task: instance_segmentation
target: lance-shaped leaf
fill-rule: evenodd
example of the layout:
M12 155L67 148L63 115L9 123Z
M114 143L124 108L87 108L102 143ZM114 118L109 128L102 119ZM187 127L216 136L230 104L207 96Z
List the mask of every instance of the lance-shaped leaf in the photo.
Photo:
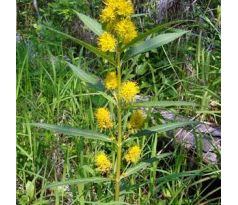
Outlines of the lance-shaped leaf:
M180 37L186 33L188 32L186 31L179 30L179 31L172 33L168 33L157 35L157 36L137 44L138 45L133 46L126 52L125 56L125 60L127 60L136 55L146 52L164 45L169 43Z
M69 185L81 184L92 183L98 183L110 181L112 180L108 178L98 177L93 177L91 178L76 179L65 181L52 183L45 186L47 187L44 188L51 188L60 186Z
M83 41L73 37L67 34L52 28L47 26L44 27L60 35L65 38L69 39L75 42L76 43L77 43L84 47L98 56L101 57L106 60L112 64L116 66L116 64L112 57L110 56L106 53L101 51L97 48Z
M143 169L147 168L150 165L154 162L160 159L170 156L173 153L162 153L164 154L160 154L155 157L151 158L148 160L141 162L133 167L132 167L128 169L122 174L120 179L122 179L129 176L142 170Z
M140 41L144 39L148 36L155 33L165 30L167 28L171 28L171 26L175 26L179 25L183 23L190 22L194 22L190 20L175 20L177 21L173 21L162 24L160 24L155 27L151 29L146 31L146 32L140 34L134 39L123 47L123 49L125 49Z
M104 92L99 91L95 93L85 93L80 95L83 96L101 96L108 100L110 102L116 105L116 103L115 99L111 96L107 94Z
M163 107L180 106L190 106L195 107L196 105L196 104L192 102L178 101L145 101L147 102L143 102L133 103L132 106L135 107Z
M92 18L81 13L78 13L78 12L74 10L74 11L80 19L86 26L89 29L97 35L99 36L100 35L103 33L102 25L99 22L94 19L92 19Z
M94 87L98 89L99 90L104 90L104 88L103 84L99 78L91 73L87 72L76 66L68 62L67 63L68 65L77 76L83 81L90 84Z
M137 133L134 135L137 136L150 135L154 133L158 133L165 132L178 128L183 127L194 124L196 124L199 122L192 121L188 120L190 121L182 121L169 123L155 126L148 128Z
M89 130L77 129L79 128L63 127L58 125L54 125L42 123L31 123L31 125L42 128L58 133L63 134L70 136L84 137L90 139L99 140L107 142L112 142L112 140L107 136L103 134L99 133Z
M123 142L123 144L128 142L139 137L147 135L148 136L153 135L151 134L165 132L178 128L183 127L190 125L194 125L199 123L195 121L178 121L180 122L175 122L159 125L142 130L130 137Z
M115 100L112 96L109 95L104 92L100 92L99 90L98 94L99 94L109 101L110 102L114 104L115 106L117 104Z

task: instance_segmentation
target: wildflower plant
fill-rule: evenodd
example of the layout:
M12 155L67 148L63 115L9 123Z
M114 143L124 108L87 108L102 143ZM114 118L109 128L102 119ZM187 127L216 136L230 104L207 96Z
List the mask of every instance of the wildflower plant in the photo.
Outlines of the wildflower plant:
M71 40L79 44L95 54L113 69L105 75L103 79L76 66L68 62L66 63L80 79L96 89L99 95L102 95L109 102L103 106L95 109L94 115L97 123L98 130L85 130L78 128L70 128L61 126L38 123L33 123L33 125L67 135L84 137L89 139L102 141L110 144L111 150L115 150L116 158L113 160L110 150L102 149L95 153L94 162L95 168L98 172L99 177L79 179L77 183L99 183L110 182L115 186L112 189L115 201L119 201L121 194L121 183L128 177L149 166L155 161L170 155L169 153L159 154L155 154L151 159L143 159L143 146L139 143L142 136L151 135L191 124L191 121L184 121L144 128L146 117L146 112L141 110L144 108L174 106L190 106L195 104L186 102L160 101L137 102L135 99L136 95L141 94L139 81L131 79L124 80L122 72L135 56L139 55L166 44L184 35L187 31L179 30L175 30L161 34L165 25L160 25L143 33L139 32L132 16L134 12L133 5L130 0L105 0L103 9L99 18L99 22L81 13L75 12L86 27L97 35L97 45L92 45L49 27L46 28ZM129 116L128 121L123 116ZM168 25L177 25L178 23L171 24ZM111 105L109 110L108 104ZM126 126L122 125L127 122Z

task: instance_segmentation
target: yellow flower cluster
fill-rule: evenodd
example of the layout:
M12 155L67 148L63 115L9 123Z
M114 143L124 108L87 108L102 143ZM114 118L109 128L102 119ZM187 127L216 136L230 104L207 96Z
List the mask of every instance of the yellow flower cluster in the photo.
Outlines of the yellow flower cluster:
M120 39L122 39L124 43L128 43L132 40L137 36L137 33L136 28L134 24L131 20L127 18L128 19L124 19L118 22L115 27L115 30Z
M136 82L130 81L126 81L128 82L124 82L121 86L119 90L119 93L120 95L127 103L133 101L134 97L139 93L139 87Z
M109 72L109 74L108 72L104 81L105 87L108 89L116 89L118 86L118 81L117 77L116 72Z
M95 113L95 114L99 128L103 129L103 128L107 129L108 128L112 128L113 124L110 116L110 113L107 108L98 108Z
M113 22L116 18L113 7L110 7L108 6L104 8L101 13L100 17L102 22Z
M133 130L137 130L143 127L145 120L145 116L142 110L138 110L134 112L133 112L131 116L128 124L128 128Z
M103 34L99 36L98 41L98 45L100 49L104 52L110 51L111 52L115 51L116 46L117 42L113 35L107 32L104 32Z
M116 6L116 13L120 16L126 17L130 17L134 12L133 5L131 1L132 0L118 0Z
M111 51L109 52L114 52L118 43L114 36L116 36L117 37L119 41L121 41L126 44L130 42L132 40L137 36L136 26L134 24L131 19L131 15L132 15L134 11L133 6L131 0L105 0L105 7L102 11L100 15L100 20L107 25L106 30L109 32L104 32L100 37L99 35L98 44L99 48L104 52Z
M139 159L140 158L141 150L139 146L137 145L135 145L130 148L129 149L126 154L125 157L125 158L128 163L133 162L131 163L136 163Z
M106 7L102 10L102 12L100 16L102 22L107 23L109 23L115 20L116 18L121 17L130 17L133 13L134 11L132 3L130 0L106 0L105 3Z
M98 153L95 158L96 166L97 166L97 170L101 172L106 172L110 170L112 166L112 164L105 153L103 152L99 153Z
M102 11L100 15L100 19L103 24L103 28L106 30L98 37L98 46L101 51L106 52L117 52L119 57L119 62L118 73L115 71L107 73L104 80L104 84L106 89L111 90L117 89L116 92L120 102L122 100L126 103L132 102L136 96L140 91L139 87L136 82L130 81L123 82L122 84L118 82L121 81L121 74L118 77L117 74L121 73L121 67L120 56L121 45L127 44L133 40L137 35L136 25L132 22L131 17L134 11L132 1L130 0L104 0L105 7ZM109 129L113 127L113 123L108 108L101 107L96 110L95 115L99 129ZM112 168L112 163L108 157L104 152L98 152L95 157L95 162L98 171L105 173L105 172L109 172ZM131 131L137 130L143 127L145 120L145 116L141 109L133 112L128 123L128 129L133 130ZM130 147L125 154L125 160L129 163L136 163L140 158L141 152L141 148L137 145L133 145L135 146ZM118 137L118 142L122 137L120 134ZM114 137L110 138L115 141ZM117 113L121 115L120 111ZM120 165L119 168L120 171Z

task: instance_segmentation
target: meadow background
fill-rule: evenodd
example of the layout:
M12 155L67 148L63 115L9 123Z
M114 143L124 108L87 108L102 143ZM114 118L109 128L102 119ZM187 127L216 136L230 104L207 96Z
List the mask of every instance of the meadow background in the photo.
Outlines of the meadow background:
M45 189L46 184L64 180L81 178L101 175L95 171L94 155L104 144L100 142L87 140L81 138L64 136L30 126L30 122L39 122L91 129L95 129L94 109L106 103L102 97L90 95L91 91L82 81L75 76L65 62L67 61L79 66L83 69L103 77L110 68L94 55L72 41L65 39L46 29L41 25L46 25L91 43L96 43L96 37L88 31L72 10L76 10L97 19L103 5L101 1L76 1L72 0L46 1L39 1L17 0L17 81L16 85L17 115L17 204L94 204L102 204L111 200L113 193L110 192L110 185L94 184L59 186L56 190ZM220 63L221 59L220 42L220 1L170 1L159 6L158 0L144 1L134 1L136 15L134 19L139 30L143 32L158 25L177 20L193 20L177 27L190 31L190 35L184 36L174 42L137 57L124 73L128 78L134 77L140 84L142 95L161 100L177 100L197 103L196 107L185 107L167 108L174 113L203 122L209 122L219 127L221 119L220 112ZM171 157L159 161L130 178L127 182L131 188L129 192L125 187L126 196L124 201L129 204L220 204L220 162L214 164L203 162L199 146L193 151L189 151L179 144L171 143L166 133L159 134L142 140L145 155L152 156L161 150L172 153ZM158 113L153 119L149 119L147 123L160 122L164 119ZM168 24L164 29L170 29Z

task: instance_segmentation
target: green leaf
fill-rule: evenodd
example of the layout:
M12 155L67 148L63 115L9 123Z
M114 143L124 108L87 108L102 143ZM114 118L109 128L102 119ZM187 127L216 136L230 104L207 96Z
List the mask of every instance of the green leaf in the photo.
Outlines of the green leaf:
M180 106L191 106L195 107L196 105L196 104L192 102L178 101L146 101L148 102L144 102L134 103L131 105L134 107L163 107Z
M102 83L98 77L90 73L85 71L78 67L68 62L66 62L68 65L77 76L83 81L92 85L98 89L99 90L103 90L104 88L103 84Z
M136 165L135 166L128 169L127 170L127 171L122 174L120 179L122 179L131 175L140 171L141 170L146 168L154 162L160 159L170 156L173 153L162 153L164 154L159 154L159 155L150 159L140 163Z
M116 66L116 64L112 57L110 56L106 53L101 51L97 48L83 41L73 37L67 34L52 28L47 26L44 27L60 35L77 43L89 50L98 56L101 57L106 60L112 64Z
M79 184L94 183L99 183L109 181L111 181L111 179L99 177L91 177L93 178L89 178L77 179L71 180L59 182L57 182L50 184L46 185L46 188L51 188L60 186L69 185Z
M93 95L91 98L93 106L96 107L103 107L106 103L107 105L107 100L104 96L100 95Z
M98 83L99 82L99 78L92 74L90 74L87 72L86 72L80 68L75 66L76 65L70 64L72 63L67 62L68 65L79 78L84 81L91 84L95 84L94 85Z
M149 30L145 32L140 34L134 39L124 47L122 48L125 49L140 41L144 39L151 34L159 32L165 30L167 28L171 28L171 26L175 26L179 25L183 23L189 22L193 22L190 20L179 20L175 21L172 21L167 23L161 24L160 24L152 29Z
M152 127L148 128L147 130L154 132L164 132L172 130L176 128L183 127L189 125L196 124L199 122L191 121L178 121L180 122L176 122L165 124L159 125Z
M104 92L98 92L98 93L110 102L114 104L115 106L117 104L115 100L112 96L109 95Z
M78 136L84 137L90 139L99 140L107 142L112 142L112 140L107 136L103 134L94 132L95 131L79 129L78 128L64 127L58 125L54 125L42 123L31 123L31 125L42 128L53 131L57 133L59 133L71 136Z
M114 98L106 93L101 91L97 91L99 92L91 93L86 93L79 95L82 96L99 96L104 98L102 99L106 99L110 102L116 105L116 102ZM94 102L99 106L97 107L103 106L103 104L105 104L106 101L102 101L104 102ZM94 98L98 101L102 100L100 99L102 98L98 99L100 98ZM104 103L102 104L100 103Z
M142 136L146 136L145 135L149 136L155 133L159 133L169 131L177 128L184 127L184 126L198 124L198 122L194 121L179 121L181 122L176 122L170 123L159 125L142 130L128 138L123 142L123 144Z
M94 19L92 19L92 18L81 13L78 13L78 12L74 10L74 11L80 19L86 26L89 29L97 35L99 36L100 35L103 33L102 25Z
M150 135L154 133L158 133L165 132L178 128L187 126L188 125L196 124L199 122L191 121L180 121L178 122L169 123L165 124L159 125L152 127L148 128L137 133L134 135L137 136ZM130 139L129 137L128 139Z
M188 31L183 31L182 30L172 33L168 33L157 35L157 36L140 43L132 47L126 52L125 56L125 60L127 60L132 57L142 53L146 52L164 45L171 42L185 34Z

